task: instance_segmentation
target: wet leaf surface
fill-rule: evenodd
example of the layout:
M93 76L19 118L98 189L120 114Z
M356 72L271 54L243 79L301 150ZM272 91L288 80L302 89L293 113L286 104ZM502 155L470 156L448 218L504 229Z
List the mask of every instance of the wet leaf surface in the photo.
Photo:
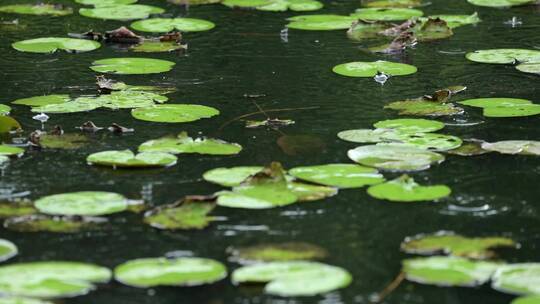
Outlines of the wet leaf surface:
M368 194L373 197L379 199L388 200L394 202L407 202L430 201L434 201L449 196L451 193L451 189L445 185L423 186L415 182L414 179L405 175L394 180L384 183L372 186L368 188Z

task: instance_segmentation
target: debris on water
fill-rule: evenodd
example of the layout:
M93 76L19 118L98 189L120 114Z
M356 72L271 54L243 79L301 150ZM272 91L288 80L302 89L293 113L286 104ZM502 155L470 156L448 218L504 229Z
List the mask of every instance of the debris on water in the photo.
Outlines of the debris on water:
M518 27L516 26L520 26L524 23L520 19L514 16L515 17L511 17L513 18L509 20L504 22L504 24L509 25L513 28Z
M95 125L92 121L88 121L84 123L84 124L76 128L84 132L96 132L104 128L100 127L99 127Z
M242 96L245 98L258 98L265 97L268 95L264 94L250 94L246 93Z
M280 30L280 35L281 41L285 42L286 44L288 41L288 28L287 28Z
M376 75L374 76L374 80L378 83L382 85L384 85L389 78L390 76L382 72L378 71Z
M49 117L49 116L43 113L40 113L40 114L33 116L32 119L39 121L42 123L44 123L48 121Z
M52 130L48 133L51 135L62 135L64 134L64 130L63 129L60 125L57 125L52 128Z
M134 130L135 129L131 128L124 127L115 123L114 123L107 129L111 132L119 134L128 133L134 132Z

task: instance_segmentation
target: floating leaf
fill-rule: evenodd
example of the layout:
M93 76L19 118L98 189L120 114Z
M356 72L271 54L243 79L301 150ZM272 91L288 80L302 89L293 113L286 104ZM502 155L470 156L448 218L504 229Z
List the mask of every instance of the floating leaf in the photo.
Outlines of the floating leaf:
M11 110L11 107L8 106L3 104L0 104L0 116L10 115L9 114Z
M214 218L207 215L215 208L215 197L191 197L186 197L179 201L172 204L157 207L144 213L144 222L155 228L170 230L179 230L202 229L208 226L209 224Z
M34 297L47 298L70 297L86 294L95 289L94 283L105 283L109 281L111 277L111 271L103 267L91 264L77 262L51 261L45 262L34 262L13 264L0 266L0 293L13 296Z
M92 97L80 97L71 101L63 103L51 104L45 105L43 106L33 107L31 111L37 113L50 113L57 114L68 113L85 112L97 109L103 105L102 100Z
M90 217L83 217L77 216L73 217L63 216L33 215L28 215L26 216L12 217L5 220L4 227L10 230L21 232L42 232L65 233L76 233L82 230L95 229L101 224L102 224L108 221L104 218Z
M355 13L351 14L351 16L364 20L381 21L394 21L407 20L416 17L421 17L424 13L421 11L416 9L400 8L360 8L362 9L357 9Z
M458 102L458 103L469 106L483 108L496 107L515 106L528 105L533 103L529 100L524 99L508 98L479 98L477 99L470 99Z
M540 294L540 263L524 263L522 264L515 264L505 265L498 268L492 279L492 288L499 291L512 294L524 295L531 294Z
M0 201L0 218L5 218L18 216L29 215L37 213L37 211L34 207L33 203L29 201L23 200L17 200L13 201Z
M290 261L288 262L271 262L241 267L233 272L232 276L232 280L234 284L245 283L267 283L264 288L264 293L275 295L288 297L299 296L313 296L319 294L324 294L347 286L352 282L352 277L345 269L316 262L300 261Z
M536 0L466 0L470 3L474 5L480 6L491 7L507 7L525 5L530 4L534 4Z
M426 186L422 186L416 183L413 178L405 175L394 180L381 184L376 185L369 187L367 191L369 195L375 198L387 200L394 202L407 202L428 201L432 201L449 196L451 193L451 189L444 185Z
M219 168L213 169L208 171L203 174L203 179L209 182L215 183L223 186L230 187L238 186L249 177L256 174L264 169L264 167L258 166L245 166L243 167L223 168Z
M124 74L149 74L166 72L171 70L175 64L174 62L163 60L148 58L139 58L134 57L130 58L113 58L97 60L92 63L91 69L97 72L103 73Z
M83 135L75 133L70 134L54 135L48 134L44 134L39 136L39 146L43 148L54 149L77 149L82 147L88 144L88 138Z
M507 141L502 141L491 143L482 143L481 147L485 150L494 152L498 152L504 154L509 154L513 155L517 154L524 155L533 155L540 156L540 141L513 140Z
M24 153L24 149L17 147L6 145L0 145L0 155L9 156L19 156L23 154Z
M176 30L183 32L197 32L210 30L214 28L215 24L209 21L204 20L200 19L188 18L151 18L153 19L142 20L134 22L130 25L134 29L139 31L159 33L162 32L164 33Z
M406 64L383 61L378 61L372 62L352 62L338 65L333 68L333 72L337 73L337 74L350 77L373 77L380 72L392 76L400 76L413 74L417 72L417 68L411 65Z
M216 108L199 105L185 104L171 104L169 105L158 105L149 107L133 109L131 113L134 118L141 120L155 122L173 123L190 122L205 118L209 118L218 115L220 112Z
M393 102L389 104L384 107L386 109L398 110L400 115L428 116L446 116L457 115L464 112L463 108L457 107L450 103L441 103L429 101L409 100L404 101L399 101Z
M401 248L404 252L412 254L431 255L442 253L449 255L475 259L485 259L494 257L495 253L491 249L495 247L516 247L516 243L512 239L500 237L469 238L443 231L435 234L423 234L408 238L401 244Z
M390 120L386 120L377 122L373 125L375 128L386 129L394 129L406 133L423 133L434 132L440 130L444 128L445 124L441 122L433 120L421 119L394 119Z
M83 192L76 192L52 195L43 197L35 201L36 208L42 213L54 215L69 215L90 216L105 215L125 211L128 206L128 200L123 196L119 194L110 192L85 191Z
M499 266L499 264L477 261L473 261L458 257L429 257L423 258L408 259L403 261L403 271L409 281L425 284L441 286L450 286L473 287L482 285L488 281Z
M270 0L266 1L256 0L225 0L221 3L229 7L252 8L263 11L272 11L281 12L289 10L300 12L305 11L313 11L321 9L324 6L321 2L313 0Z
M3 297L1 298L0 299L0 304L55 304L53 303L48 301L44 301L30 298L12 297Z
M145 288L157 286L195 286L214 283L223 279L227 276L227 271L225 266L221 263L217 261L209 259L192 257L170 259L166 258L148 258L132 260L117 266L114 270L115 279L124 284L135 287Z
M245 247L237 247L228 249L228 251L231 255L231 260L243 264L250 264L256 262L289 261L298 260L314 260L323 259L328 256L328 252L324 249L318 246L307 243L295 243L267 244Z
M415 37L421 42L438 40L441 39L445 39L453 35L452 29L448 26L447 22L439 18L433 19L430 17L421 25L413 30Z
M364 3L362 4L367 7L382 8L408 8L422 6L422 1L420 0L370 0L362 2Z
M61 95L54 95L36 96L28 98L18 99L10 103L20 105L26 105L34 107L36 107L54 104L61 104L70 101L70 99L69 95L63 94Z
M302 30L313 30L317 31L336 30L348 29L352 24L354 22L358 20L358 18L348 16L332 15L303 15L301 16L297 16L287 19L291 23L287 24L287 28Z
M187 6L196 5L214 4L222 2L221 1L221 0L169 0L168 2L179 5L189 5Z
M540 302L540 296L527 296L529 297L524 297L518 298L511 302L510 304L539 304Z
M536 74L540 74L540 63L523 63L516 66L516 69L522 72Z
M160 14L165 12L165 10L161 8L153 6L136 4L129 5L117 5L102 7L101 6L94 8L82 8L79 10L79 14L86 17L110 20L125 20L144 19L148 17L153 14Z
M149 92L140 90L134 90L126 89L126 90L110 92L112 94L102 95L96 98L96 102L101 103L103 107L114 109L133 108L147 107L152 106L156 103L162 103L167 101L169 99L167 97L153 92Z
M417 148L428 150L442 151L451 150L461 146L462 140L457 137L448 135L432 133L404 133L398 130L388 129L381 129L369 130L362 129L358 130L349 130L338 133L338 137L346 141L358 143L397 143L416 147Z
M476 107L483 108L483 115L487 117L517 117L532 116L540 114L540 105L534 104L530 101L525 99L505 98L481 98L477 99L471 99L459 102L461 104Z
M103 6L103 7L119 5L125 5L132 4L137 2L137 0L75 0L75 2L85 5Z
M288 182L287 186L290 191L295 195L296 195L299 202L312 201L320 200L326 198L331 197L337 194L339 192L336 188L324 186L308 184L304 183L296 182Z
M60 5L50 4L46 4L40 3L42 4L34 4L36 5L28 4L20 4L0 6L0 12L7 13L25 14L36 15L40 15L63 16L68 15L73 13L71 8L64 7Z
M371 22L360 20L353 23L350 27L347 32L348 37L351 39L360 41L360 40L368 38L374 38L378 36L383 31L390 27L390 25L386 23L380 22Z
M0 239L0 262L6 261L7 260L17 255L18 251L17 246L10 241L5 239Z
M453 155L464 156L472 156L481 155L491 152L486 150L481 147L483 143L482 141L472 140L466 140L464 144L463 144L458 148L446 151L448 153Z
M129 49L135 52L145 52L149 53L156 52L169 52L187 49L187 46L175 42L165 41L167 42L155 41L144 41L143 43L135 46Z
M466 54L466 58L472 61L481 63L500 64L514 64L518 62L522 63L525 62L531 62L540 61L540 50L516 49L489 49L487 50L479 50Z
M221 3L226 6L234 8L238 7L239 8L255 8L259 6L263 6L271 4L274 1L270 0L225 0L221 2Z
M90 154L86 160L90 165L112 166L114 168L137 168L160 167L166 167L175 165L177 161L177 157L171 154L158 152L153 153L149 152L148 153L144 152L136 155L129 150L120 150L116 151L112 150L113 151L106 151Z
M470 15L432 15L427 18L436 19L438 18L445 21L450 28L455 28L466 25L475 24L476 24L482 21L481 20L478 15L476 12ZM420 18L423 21L428 19Z
M298 167L289 170L289 174L297 178L311 182L324 185L342 188L359 188L367 185L371 185L383 182L385 179L376 169L363 167L358 165L348 164L329 164L320 166Z
M12 44L12 47L18 51L36 53L53 53L59 50L63 50L69 52L86 52L91 51L97 49L101 46L99 42L81 39L66 38L54 37L48 37L44 38L41 38L25 40L16 42Z
M8 116L4 116L0 115L0 134L3 133L7 133L19 130L23 129L22 128L18 121L17 121L13 118Z
M194 139L185 132L181 132L177 137L166 137L159 139L147 141L139 146L139 152L163 152L175 154L192 153L214 155L234 155L239 153L243 148L238 144L226 142L218 139L206 138L198 138Z
M379 169L395 171L415 171L426 170L433 164L441 163L445 158L441 155L437 153L405 145L399 145L371 145L358 147L355 149L347 151L349 158L356 162L366 166L378 168Z

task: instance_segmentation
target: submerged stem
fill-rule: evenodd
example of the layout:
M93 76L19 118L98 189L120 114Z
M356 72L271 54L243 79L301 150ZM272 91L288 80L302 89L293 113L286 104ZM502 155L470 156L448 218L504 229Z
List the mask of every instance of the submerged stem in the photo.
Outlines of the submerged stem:
M313 106L315 107L310 107L290 108L271 109L267 110L254 112L242 115L234 118L222 124L218 130L222 130L223 129L231 123L241 119L244 118L260 114L264 114L272 112L284 112L288 111L307 110L315 109L320 108L317 106Z
M405 278L405 274L404 272L400 272L396 278L387 286L379 293L372 298L371 302L374 303L380 303L389 295L396 289L398 288Z

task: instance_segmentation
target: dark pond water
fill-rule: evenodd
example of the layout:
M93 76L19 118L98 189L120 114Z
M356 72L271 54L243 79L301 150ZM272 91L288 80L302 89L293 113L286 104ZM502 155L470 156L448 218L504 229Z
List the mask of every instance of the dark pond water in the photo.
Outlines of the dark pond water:
M185 35L190 50L185 55L161 53L136 55L175 61L177 66L170 72L156 75L113 77L131 84L174 86L178 90L169 96L172 103L194 103L216 107L222 112L219 117L186 124L149 123L132 119L128 110L52 115L49 125L61 124L68 131L90 119L99 125L109 125L114 122L135 128L134 134L120 136L103 133L93 136L90 147L72 151L46 150L28 152L1 172L0 196L23 195L32 199L49 194L83 190L104 190L122 193L132 198L144 198L154 205L169 203L187 194L209 194L222 189L201 180L201 174L211 168L244 165L259 165L278 160L288 167L349 161L345 152L356 145L337 140L336 133L344 129L369 128L375 121L398 117L395 113L381 109L386 103L408 97L416 97L447 86L461 84L470 88L458 98L493 97L510 97L540 100L539 77L518 72L513 67L472 63L463 58L466 52L478 49L508 47L540 49L540 10L529 7L504 10L474 7L464 1L432 0L433 4L422 9L427 14L468 14L478 11L483 22L477 25L458 28L452 38L434 43L423 43L399 56L374 55L361 51L362 45L348 40L344 31L320 32L289 31L288 41L283 41L279 34L291 13L271 13L233 10L219 5L192 7L188 11L162 1L144 0L140 3L162 6L170 16L184 15L211 20L218 25L214 31ZM472 236L502 235L514 238L522 244L521 249L501 251L501 257L511 262L537 261L540 254L540 158L490 154L473 158L449 157L446 162L427 171L413 174L414 178L424 183L447 184L454 190L452 196L437 203L393 204L372 199L361 189L341 191L335 198L263 211L219 208L213 214L223 218L203 231L175 232L158 231L142 224L140 215L124 214L112 216L112 226L103 231L73 234L17 233L0 228L1 237L15 241L22 253L12 261L61 260L85 261L112 267L132 258L162 256L170 252L181 251L226 262L230 270L237 268L237 264L227 262L226 247L270 242L302 241L321 245L332 254L325 262L347 268L354 276L354 282L347 288L322 297L291 299L263 296L259 292L235 287L227 280L211 286L192 288L158 288L151 291L110 283L87 296L66 300L61 303L155 303L231 304L236 303L367 303L370 295L383 289L399 272L401 260L408 256L399 251L399 244L407 236L444 230ZM76 55L64 53L49 55L20 53L9 47L15 41L46 36L63 36L68 32L111 30L127 23L85 18L75 14L59 18L18 16L25 29L0 32L0 67L1 103L31 96L58 93L82 94L94 92L95 73L88 68L95 59L135 55L107 45L96 51ZM105 150L135 148L144 141L180 131L217 137L242 144L245 151L233 157L180 156L178 165L164 170L116 171L88 166L84 160L89 153ZM455 123L444 131L464 138L478 138L490 141L516 139L540 139L539 117L511 119L484 119L479 111L469 110L467 115L444 121ZM395 304L430 303L447 304L508 303L513 298L489 289L441 288L404 283L385 302ZM384 59L414 64L420 69L416 75L392 78L383 88L372 80L341 77L330 71L335 64L352 61L370 61ZM307 107L319 107L311 110L285 112L275 116L297 121L295 125L276 131L261 129L247 130L239 120L221 128L228 120L258 110L253 101L242 96L246 94L266 94L255 101L264 109ZM293 155L285 154L275 142L283 135L308 135L318 138L325 145ZM327 1L323 13L348 14L360 5L358 1ZM13 114L28 132L40 127L26 106L14 106ZM503 23L517 15L524 25L514 28ZM2 15L6 21L14 16Z

